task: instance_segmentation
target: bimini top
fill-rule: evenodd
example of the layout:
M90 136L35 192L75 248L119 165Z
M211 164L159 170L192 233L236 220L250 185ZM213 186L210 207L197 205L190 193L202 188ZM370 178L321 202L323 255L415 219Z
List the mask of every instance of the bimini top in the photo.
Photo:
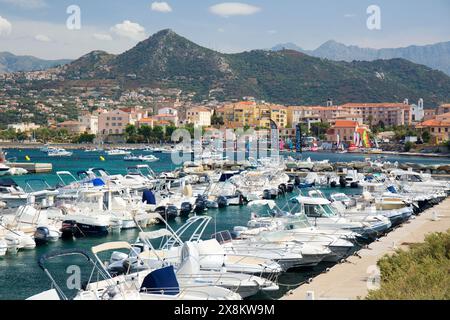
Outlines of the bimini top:
M296 200L299 203L303 204L322 205L326 205L331 203L330 201L324 198L317 198L301 196L296 197L292 198L292 200Z
M131 245L127 242L110 242L102 244L92 247L91 250L93 253L94 254L98 254L96 253L103 252L113 250L127 249L131 250L132 249Z

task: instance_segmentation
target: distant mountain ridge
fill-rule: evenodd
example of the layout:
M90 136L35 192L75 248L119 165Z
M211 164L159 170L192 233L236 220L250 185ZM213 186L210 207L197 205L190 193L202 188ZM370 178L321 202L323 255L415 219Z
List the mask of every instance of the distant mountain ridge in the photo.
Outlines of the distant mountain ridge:
M370 102L403 101L406 97L413 101L423 98L427 105L437 105L444 101L450 101L450 77L441 72L403 59L381 60L370 62L338 62L314 57L292 50L273 51L259 50L234 54L223 54L200 46L177 34L173 30L165 29L153 35L122 54L114 55L101 51L94 51L58 69L60 75L66 80L61 84L70 87L74 82L97 83L99 79L131 88L144 87L178 88L185 91L196 92L196 99L203 100L213 96L219 99L239 99L244 96L253 96L273 102L287 104L321 104L331 97L336 103L353 102Z
M293 43L287 43L274 46L271 50L278 51L284 48L297 51L320 58L324 58L336 61L372 61L382 59L389 59L402 58L416 63L425 65L431 68L445 72L448 75L450 75L450 42L442 42L430 45L426 45L420 46L416 45L400 48L391 48L381 49L363 48L352 45L348 46L338 42L331 40L326 42L314 50L305 50Z
M28 71L45 70L57 66L69 63L72 61L68 59L56 60L47 60L41 59L31 56L20 56L7 52L0 52L0 74L14 72L23 71L27 72Z

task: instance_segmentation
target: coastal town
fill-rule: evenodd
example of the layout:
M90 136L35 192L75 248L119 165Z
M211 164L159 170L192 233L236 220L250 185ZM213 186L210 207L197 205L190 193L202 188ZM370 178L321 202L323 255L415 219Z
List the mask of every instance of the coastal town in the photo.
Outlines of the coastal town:
M294 149L297 125L302 125L305 147L317 147L321 149L358 151L361 147L403 152L448 153L450 134L450 103L443 103L437 106L427 106L423 99L411 103L406 97L403 102L370 103L366 101L335 104L332 99L325 99L323 105L283 105L271 103L254 97L245 97L240 100L220 102L213 97L208 101L194 102L195 92L186 93L179 89L142 88L137 90L123 90L99 87L92 88L78 87L71 88L72 94L66 96L65 91L56 89L28 90L26 96L16 94L26 87L19 79L26 79L29 86L34 82L55 79L51 71L0 75L5 85L0 89L1 141L39 142L43 143L54 142L127 143L150 142L154 143L171 142L170 136L176 128L201 128L207 131L211 129L252 129L262 136L267 135L271 120L277 124L281 140L285 149Z

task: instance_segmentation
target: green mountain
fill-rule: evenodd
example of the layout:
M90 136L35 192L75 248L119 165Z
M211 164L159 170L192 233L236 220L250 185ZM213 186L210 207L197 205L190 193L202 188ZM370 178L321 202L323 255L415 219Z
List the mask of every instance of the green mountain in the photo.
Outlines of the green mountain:
M44 70L61 65L65 64L70 62L72 60L45 60L33 57L34 56L17 56L11 53L7 52L0 52L0 74L5 73L15 72L22 71L29 71Z
M200 46L178 35L170 30L163 30L120 55L115 56L102 52L91 53L63 67L62 71L68 79L80 80L109 79L130 87L143 86L176 87L190 91L196 91L199 99L208 97L212 91L221 98L240 98L244 96L254 96L268 101L286 104L321 104L331 97L336 103L355 102L372 102L403 101L406 97L413 101L423 98L427 106L434 106L445 101L450 101L450 77L439 71L401 59L385 60L378 60L371 62L338 62L314 57L292 50L270 51L258 50L235 54L223 54Z

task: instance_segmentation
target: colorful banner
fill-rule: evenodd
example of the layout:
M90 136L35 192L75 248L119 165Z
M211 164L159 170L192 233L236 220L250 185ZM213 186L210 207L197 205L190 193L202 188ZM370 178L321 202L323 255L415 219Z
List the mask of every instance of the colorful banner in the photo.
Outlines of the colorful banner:
M366 130L363 133L363 139L364 147L368 148L372 147L371 146L368 134Z

